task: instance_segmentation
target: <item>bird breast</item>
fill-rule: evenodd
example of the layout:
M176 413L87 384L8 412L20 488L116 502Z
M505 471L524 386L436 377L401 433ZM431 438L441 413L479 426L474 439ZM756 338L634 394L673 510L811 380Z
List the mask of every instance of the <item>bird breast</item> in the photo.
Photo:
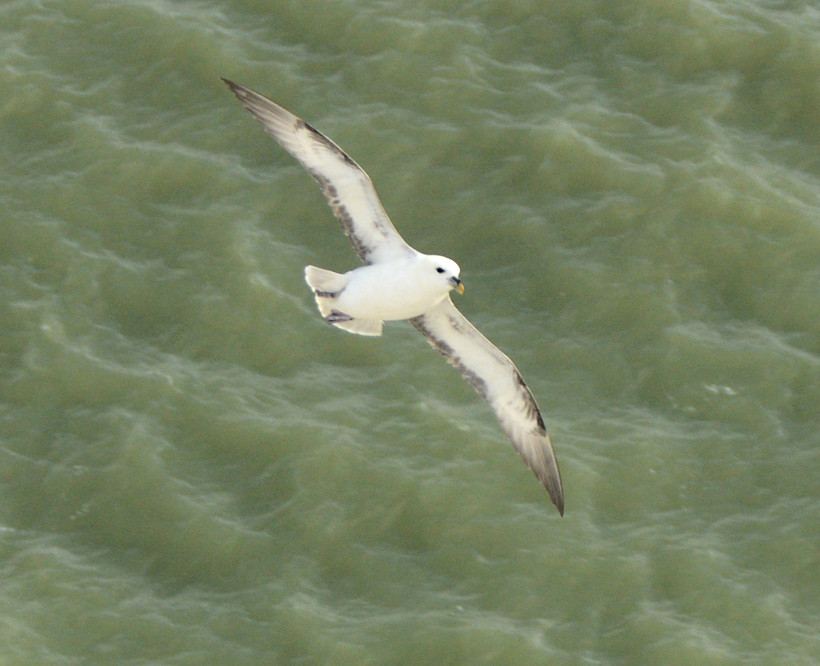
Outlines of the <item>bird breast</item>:
M428 270L414 262L366 265L349 272L347 285L338 296L335 304L337 309L355 318L376 319L384 321L409 319L421 315L443 300L449 291L448 285L442 281L434 279L435 273L432 269Z

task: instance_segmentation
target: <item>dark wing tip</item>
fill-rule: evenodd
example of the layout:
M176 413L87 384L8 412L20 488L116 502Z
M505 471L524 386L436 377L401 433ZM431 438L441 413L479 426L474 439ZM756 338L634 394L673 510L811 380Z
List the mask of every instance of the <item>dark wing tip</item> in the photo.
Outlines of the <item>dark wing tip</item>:
M536 475L546 490L550 499L562 517L564 514L564 496L560 476L556 468L545 471L541 470L537 471L533 469Z
M247 102L255 98L253 96L262 97L262 96L249 89L226 78L222 77L221 79L231 90L238 99L247 105Z
M561 478L557 460L554 455L551 444L547 436L546 443L546 448L541 450L540 455L536 456L541 460L533 461L526 456L524 458L546 490L552 502L562 517L564 514L564 496Z
M560 486L560 479L557 487L552 487L549 485L545 486L552 502L558 511L560 516L564 516L564 501L563 490Z
M551 500L562 517L564 514L564 498L563 487L558 463L548 437L544 431L544 435L547 439L544 464L537 476L544 486Z
M237 90L241 87L239 85L228 79L224 77L220 77L223 82L236 94Z

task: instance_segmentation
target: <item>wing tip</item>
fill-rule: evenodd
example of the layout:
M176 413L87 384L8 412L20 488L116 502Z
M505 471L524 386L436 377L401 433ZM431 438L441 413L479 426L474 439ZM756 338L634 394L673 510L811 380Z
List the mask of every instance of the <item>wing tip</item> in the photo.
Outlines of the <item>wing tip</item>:
M563 490L560 488L553 492L550 488L547 488L548 493L560 516L563 517L564 515L564 501Z
M557 466L557 462L553 456L546 466L540 469L532 468L539 480L546 490L550 499L562 517L564 514L564 495L560 473Z
M548 436L544 433L546 441L544 446L540 449L540 453L534 461L525 456L525 460L546 490L550 499L562 517L564 513L564 492L558 463Z
M564 499L563 486L557 461L553 455L553 461L554 467L551 471L550 478L551 483L547 490L550 497L561 517L563 517L564 513Z
M254 100L254 96L262 96L253 91L231 80L224 77L220 77L222 81L226 84L234 95L253 113L248 104Z
M223 81L235 94L237 90L238 89L242 87L240 86L231 80L225 77L220 77L221 81Z

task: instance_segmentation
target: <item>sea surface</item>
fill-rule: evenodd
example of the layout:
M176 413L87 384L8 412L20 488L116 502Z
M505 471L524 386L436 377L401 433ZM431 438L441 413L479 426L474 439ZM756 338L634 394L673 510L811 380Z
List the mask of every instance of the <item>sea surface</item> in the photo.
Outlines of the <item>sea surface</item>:
M0 665L69 664L488 664L807 665L820 663L820 10L815 2L790 0L7 0L0 5ZM382 338L355 337L323 323L301 274L306 263L344 272L359 263L314 182L247 114L219 77L260 90L326 132L369 172L397 228L412 246L459 261L467 293L453 296L464 314L515 361L541 406L562 468L567 513L560 517L479 396L406 322L388 324Z

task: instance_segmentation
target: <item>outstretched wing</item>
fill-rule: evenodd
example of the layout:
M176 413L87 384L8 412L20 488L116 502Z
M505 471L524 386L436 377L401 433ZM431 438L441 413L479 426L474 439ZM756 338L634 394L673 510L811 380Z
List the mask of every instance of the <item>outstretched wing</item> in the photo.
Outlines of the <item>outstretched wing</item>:
M358 255L365 264L372 264L407 256L416 253L400 236L388 217L368 176L352 159L333 142L300 118L258 93L231 81L223 79L237 97L262 125L267 133L279 142L282 147L295 157L318 183Z
M504 430L511 440L515 448L546 489L552 501L562 516L564 509L563 490L557 461L540 412L531 392L512 361L477 330L457 309L448 297L433 309L410 321L447 360L452 365L459 369L464 377L491 406Z

